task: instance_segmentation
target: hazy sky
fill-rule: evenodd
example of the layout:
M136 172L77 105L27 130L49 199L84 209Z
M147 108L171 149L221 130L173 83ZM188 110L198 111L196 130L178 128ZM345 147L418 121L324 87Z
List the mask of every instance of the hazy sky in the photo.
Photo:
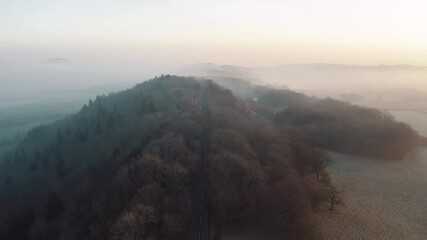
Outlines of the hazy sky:
M0 61L19 61L23 59L35 60L53 57L65 57L85 61L127 61L134 64L165 64L172 65L202 62L214 62L219 64L256 65L276 65L290 63L323 62L369 64L406 64L427 65L427 1L423 0L245 0L59 0L0 0Z

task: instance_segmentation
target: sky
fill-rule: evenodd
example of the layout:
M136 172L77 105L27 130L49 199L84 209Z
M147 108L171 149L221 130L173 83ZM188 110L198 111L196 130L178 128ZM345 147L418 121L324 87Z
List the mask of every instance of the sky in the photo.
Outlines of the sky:
M317 62L372 65L373 64L402 64L427 65L427 31L425 27L427 23L427 1L422 0L229 0L32 0L0 0L0 62L40 61L54 57L66 57L75 61L114 65L120 64L152 66L173 66L204 62L251 66L269 66L293 63L308 63Z

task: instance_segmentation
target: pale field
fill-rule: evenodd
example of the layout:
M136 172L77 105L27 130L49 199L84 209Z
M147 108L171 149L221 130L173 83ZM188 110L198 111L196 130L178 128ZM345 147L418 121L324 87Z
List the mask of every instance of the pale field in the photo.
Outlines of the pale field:
M419 148L404 161L396 162L389 162L382 160L348 156L343 154L331 153L336 162L330 170L333 179L337 186L344 191L345 207L340 207L333 211L320 211L315 215L319 225L319 229L325 239L356 240L362 239L407 240L427 240L427 148Z

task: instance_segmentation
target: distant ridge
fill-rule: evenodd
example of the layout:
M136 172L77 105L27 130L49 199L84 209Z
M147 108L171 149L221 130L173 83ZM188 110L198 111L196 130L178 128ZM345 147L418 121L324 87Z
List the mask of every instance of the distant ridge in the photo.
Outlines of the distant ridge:
M322 63L308 63L304 64L288 64L280 65L274 68L279 68L298 67L303 68L326 69L374 69L395 70L427 70L427 66L413 65L405 64L401 64L389 65L385 64L375 65L360 65L344 64Z
M200 63L192 66L193 68L213 70L218 71L233 71L231 70L247 71L265 69L270 69L291 68L289 67L298 68L303 68L326 69L378 69L401 70L427 70L427 66L420 65L400 64L388 64L366 65L349 64L327 63L307 63L285 64L268 67L250 67L234 65L218 65L214 63Z
M45 62L45 63L54 64L59 64L70 63L70 61L68 59L64 58L52 58L46 61Z

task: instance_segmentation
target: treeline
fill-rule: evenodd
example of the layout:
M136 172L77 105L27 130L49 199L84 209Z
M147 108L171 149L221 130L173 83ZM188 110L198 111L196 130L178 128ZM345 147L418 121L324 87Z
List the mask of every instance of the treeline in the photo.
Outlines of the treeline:
M278 126L282 127L290 136L318 147L325 148L345 153L354 154L371 157L390 159L403 159L407 153L414 149L419 143L419 138L416 132L408 125L397 121L389 114L379 110L360 107L336 100L330 99L322 99L301 107L292 107L286 108L274 115L274 123Z
M290 90L276 89L268 87L258 86L254 86L254 96L257 97L259 104L275 109L280 109L284 107L301 107L311 103L316 100L301 93L295 92Z

